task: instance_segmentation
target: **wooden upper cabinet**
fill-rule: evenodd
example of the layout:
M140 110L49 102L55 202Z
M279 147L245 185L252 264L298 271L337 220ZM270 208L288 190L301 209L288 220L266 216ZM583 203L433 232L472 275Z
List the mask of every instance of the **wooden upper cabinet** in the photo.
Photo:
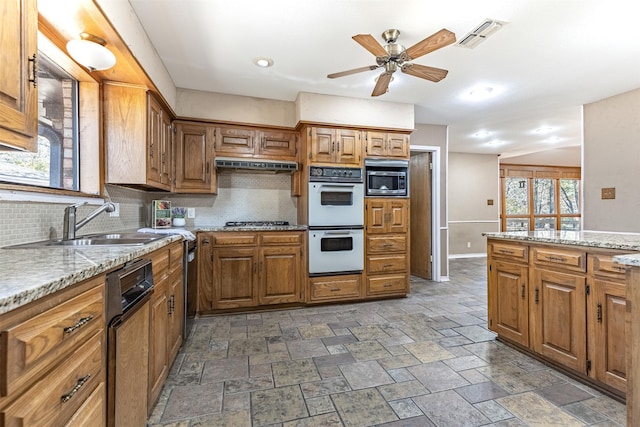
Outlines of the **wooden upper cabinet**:
M106 152L106 182L113 184L138 185L169 191L172 189L172 131L170 114L147 90L145 86L114 82L104 82L104 129Z
M337 164L345 166L354 166L358 167L362 166L362 156L361 131L349 129L340 129L312 127L305 131L308 132L307 149L309 153L309 158L311 163L322 164Z
M267 158L277 160L296 160L298 135L297 132L272 130L244 127L216 127L215 150L216 156L223 156L257 158Z
M184 122L176 122L175 153L175 192L192 193L216 193L217 187L215 168L213 164L214 126L205 124Z
M35 79L37 71L37 20L38 16L36 0L14 0L12 1L0 1L0 14L2 21L0 28L0 52L2 52L2 67L0 67L0 145L17 149L37 152L37 89Z
M366 139L365 152L368 157L382 157L409 158L410 152L409 135L403 134L379 132L375 131L366 131Z

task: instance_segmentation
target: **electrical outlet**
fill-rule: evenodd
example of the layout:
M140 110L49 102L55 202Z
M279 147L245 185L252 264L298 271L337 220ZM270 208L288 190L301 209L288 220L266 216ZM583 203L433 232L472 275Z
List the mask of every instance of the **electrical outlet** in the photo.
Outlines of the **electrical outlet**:
M195 219L195 208L187 208L187 218L193 219L194 217Z
M467 248L471 248L471 242L467 242Z
M114 211L109 213L110 217L118 217L120 216L120 212L119 203L113 203L114 207L115 205L115 209Z

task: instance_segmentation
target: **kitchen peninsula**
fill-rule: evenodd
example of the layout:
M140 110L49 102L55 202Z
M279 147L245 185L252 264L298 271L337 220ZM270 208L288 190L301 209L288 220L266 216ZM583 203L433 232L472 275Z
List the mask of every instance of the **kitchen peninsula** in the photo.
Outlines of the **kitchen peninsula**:
M640 363L631 356L638 351L637 329L632 328L640 319L633 309L640 277L640 269L627 267L640 265L640 234L584 231L545 231L530 232L483 233L487 238L488 307L488 326L500 339L553 365L576 377L622 398L626 396L628 419L633 418L635 389L640 375Z

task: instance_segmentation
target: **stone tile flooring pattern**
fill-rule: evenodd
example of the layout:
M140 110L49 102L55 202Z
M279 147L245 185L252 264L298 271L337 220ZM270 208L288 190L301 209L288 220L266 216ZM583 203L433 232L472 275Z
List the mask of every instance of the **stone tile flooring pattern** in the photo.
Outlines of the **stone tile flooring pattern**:
M495 335L486 329L486 258L450 260L450 281L440 283L412 278L410 294L407 298L199 318L176 360L149 421L149 426L317 427L412 426L625 426L626 413L624 405L495 340Z

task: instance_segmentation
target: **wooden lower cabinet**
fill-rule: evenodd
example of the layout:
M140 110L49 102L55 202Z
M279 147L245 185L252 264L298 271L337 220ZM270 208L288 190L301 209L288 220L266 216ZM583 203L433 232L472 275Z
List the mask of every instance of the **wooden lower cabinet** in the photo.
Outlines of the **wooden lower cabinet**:
M358 299L362 297L362 279L361 275L342 275L338 276L331 276L313 277L309 278L309 291L308 302L322 302L354 299Z
M198 288L198 312L254 307L267 305L297 303L301 301L302 266L304 258L305 242L304 232L296 231L272 231L244 232L230 231L198 233L199 248L198 267L199 271Z
M529 346L528 271L528 267L524 265L502 261L491 261L488 273L489 296L489 329L510 340L524 346Z
M183 279L183 243L179 241L173 243L154 252L150 256L152 261L154 276L154 290L150 300L149 315L149 338L147 406L147 412L151 412L166 380L171 366L183 341L184 288Z
M532 291L534 296L530 298L530 311L532 315L531 319L533 330L531 346L533 350L552 360L581 373L586 373L587 340L586 329L586 277L577 275L536 269L533 272Z
M106 405L105 383L106 379L106 327L104 315L104 291L105 275L100 275L0 316L0 359L4 367L0 376L0 424L6 426L65 425L86 416L98 422L90 425L105 425L106 417L89 416L84 408L91 406L104 416Z
M613 263L612 257L621 252L555 245L540 245L527 242L507 241L499 239L489 239L487 248L488 258L488 287L489 329L495 332L502 338L527 348L546 359L571 370L620 395L627 391L627 367L626 330L627 326L626 279L624 268Z

